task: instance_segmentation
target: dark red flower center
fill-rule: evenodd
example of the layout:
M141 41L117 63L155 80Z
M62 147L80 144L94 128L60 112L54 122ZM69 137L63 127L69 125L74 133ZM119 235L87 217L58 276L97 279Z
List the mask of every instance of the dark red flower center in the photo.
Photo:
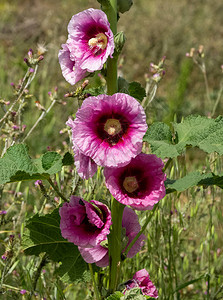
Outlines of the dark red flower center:
M117 114L114 114L110 115L104 115L100 117L99 117L98 121L95 122L95 129L98 136L101 140L105 141L111 146L113 146L117 144L127 132L129 127L129 123L127 119L126 119L121 115Z

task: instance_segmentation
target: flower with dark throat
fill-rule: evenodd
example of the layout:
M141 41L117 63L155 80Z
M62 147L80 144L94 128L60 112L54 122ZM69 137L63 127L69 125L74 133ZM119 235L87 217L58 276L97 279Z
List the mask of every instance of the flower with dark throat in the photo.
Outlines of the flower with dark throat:
M98 201L92 200L88 202L80 198L72 195L69 203L64 203L62 207L59 210L60 215L61 219L60 224L61 233L64 238L78 246L85 247L94 247L98 245L103 241L107 239L107 235L110 233L109 229L111 225L111 214L107 206Z
M133 240L138 233L140 231L141 227L139 223L137 214L131 209L125 206L123 213L122 224L122 252L124 252L128 246ZM109 259L108 248L102 244L95 247L90 248L78 247L81 254L84 260L88 263L96 263L97 266L101 267L105 267L109 265ZM146 238L144 234L141 234L137 240L130 249L126 257L131 258L137 254L141 249L144 244L144 241Z
M162 170L164 166L162 160L153 154L148 154L140 153L137 157L133 158L129 164L123 167L119 168L105 168L104 173L106 185L110 192L116 200L125 205L128 205L135 209L140 210L151 210L156 203L164 197L166 193L164 183L166 177Z
M158 292L156 288L150 279L148 272L147 273L146 269L142 269L142 270L136 272L132 280L130 280L125 283L126 287L126 290L130 290L130 289L139 287L144 295L146 295L157 299L158 297ZM124 292L125 294L125 291Z
M107 95L99 95L96 97L90 97L84 100L81 108L77 111L75 120L73 122L70 118L66 124L72 128L72 141L74 146L83 154L91 158L98 165L110 167L119 167L127 165L131 159L135 157L141 152L142 146L142 140L144 135L147 130L146 117L145 113L142 107L136 99L126 94L121 93L117 93L111 96Z
M106 14L102 10L90 8L79 13L73 16L70 21L68 25L68 47L71 53L71 58L77 62L81 69L86 71L91 72L102 69L103 65L106 61L109 56L112 57L114 50L114 40L112 32Z

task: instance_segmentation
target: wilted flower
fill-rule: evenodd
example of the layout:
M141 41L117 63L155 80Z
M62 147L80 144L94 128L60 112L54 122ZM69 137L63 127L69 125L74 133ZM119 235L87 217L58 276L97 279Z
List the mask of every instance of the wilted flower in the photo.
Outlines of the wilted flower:
M125 206L123 214L122 223L123 230L122 233L122 241L123 243L122 248L122 252L124 252L128 246L139 232L141 228L139 223L137 214L131 209ZM109 265L109 261L108 248L102 245L98 245L98 246L91 248L78 247L82 256L87 263L96 263L97 266L101 267L105 267ZM127 253L127 257L130 258L134 256L139 252L143 245L145 239L145 235L141 234L140 236L131 248L129 252Z
M148 154L141 153L137 157L133 158L129 164L123 167L119 168L105 168L104 171L106 185L110 192L114 197L118 201L123 204L128 205L135 209L140 210L151 210L155 204L165 196L165 189L164 182L166 177L162 170L164 166L162 160L153 154Z
M126 284L126 288L127 290L138 287L140 288L143 294L154 298L158 298L158 292L156 289L156 288L150 279L148 272L144 269L141 270L135 273L132 280L129 280L129 281L124 284Z
M106 239L110 231L109 230L111 223L111 214L107 206L98 201L92 200L88 202L80 198L72 195L69 203L64 203L62 207L59 210L61 218L60 225L61 232L63 237L76 245L83 247L93 247L99 244Z
M69 35L67 44L71 54L71 59L77 61L81 69L86 71L91 72L102 69L103 65L106 61L108 57L113 55L114 49L114 41L113 34L110 27L106 14L101 10L91 8L74 15L71 19L68 25L68 31Z
M107 95L99 95L96 97L90 97L85 100L76 114L76 118L73 122L70 118L66 124L72 128L72 140L75 147L83 154L93 159L95 163L102 166L115 167L124 166L129 163L131 159L139 154L142 148L142 139L147 129L146 118L145 112L137 100L126 94L118 93L111 96Z
M80 177L84 179L89 179L87 178L92 177L97 170L97 166L95 162L88 156L84 155L74 144L73 147L75 164L77 171ZM74 122L70 119L69 119L66 124L72 128L73 128Z
M71 53L69 49L67 44L62 44L62 50L59 51L59 56L58 54L59 62L61 67L62 73L65 79L72 85L73 85L82 79L86 76L86 70L82 70L77 64L74 58L71 58Z

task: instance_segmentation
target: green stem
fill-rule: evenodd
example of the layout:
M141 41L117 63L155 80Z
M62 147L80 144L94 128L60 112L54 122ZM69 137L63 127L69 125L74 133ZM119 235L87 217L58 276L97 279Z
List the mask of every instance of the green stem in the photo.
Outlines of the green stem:
M158 204L154 205L153 209L143 226L139 232L128 246L125 251L124 254L126 257L127 255L127 254L138 239L140 236L145 230L150 221L154 214L158 206Z
M112 225L110 234L108 238L109 244L109 258L110 262L109 269L109 288L111 292L115 292L118 282L120 270L121 252L121 240L122 222L122 218L124 206L118 202L112 197L111 209L112 221ZM109 58L107 62L107 73L106 77L107 85L107 94L112 95L118 91L117 74L117 61L118 57L114 55L114 58ZM113 35L115 35L117 31L117 0L109 0L108 4L101 7L107 15Z
M93 269L91 264L88 264L91 276L93 283L94 290L95 292L96 300L101 300L101 298L98 290L96 281L95 280Z
M118 57L116 56L113 57L115 58L110 58L109 56L107 63L107 75L106 79L107 83L107 92L110 96L111 95L117 92L118 88L117 79L117 61ZM104 10L107 15L113 35L115 35L117 32L117 0L110 0L110 4L108 7L104 8Z
M47 179L50 184L57 194L66 202L68 202L67 198L61 193L56 185L54 185L54 184L51 179L52 178L49 178Z
M121 245L122 245L121 241L122 223L122 219L123 211L125 206L122 204L118 202L112 197L111 216L112 214L112 225L111 232L108 238L109 246L109 262L110 260L109 269L109 289L112 293L113 292L115 291L118 283L120 271L121 253Z

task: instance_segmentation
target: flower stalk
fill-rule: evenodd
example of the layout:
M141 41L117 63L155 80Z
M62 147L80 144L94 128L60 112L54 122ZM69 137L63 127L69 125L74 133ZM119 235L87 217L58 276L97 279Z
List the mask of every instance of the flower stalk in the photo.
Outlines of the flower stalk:
M111 292L115 292L118 282L119 274L120 270L121 252L121 238L122 222L122 218L124 206L118 202L112 197L111 208L112 222L112 226L108 241L109 241L109 289ZM107 91L108 95L112 95L117 92L118 88L117 77L117 61L118 57L114 55L114 58L108 58L107 67L107 75L106 79L107 83ZM105 13L107 14L108 20L110 24L111 29L114 35L117 33L117 0L110 0L110 5L104 9Z

